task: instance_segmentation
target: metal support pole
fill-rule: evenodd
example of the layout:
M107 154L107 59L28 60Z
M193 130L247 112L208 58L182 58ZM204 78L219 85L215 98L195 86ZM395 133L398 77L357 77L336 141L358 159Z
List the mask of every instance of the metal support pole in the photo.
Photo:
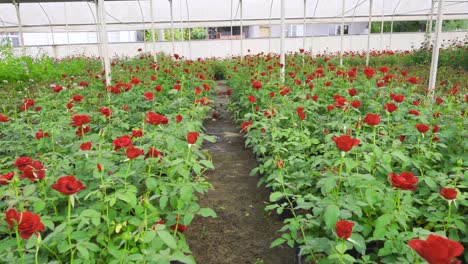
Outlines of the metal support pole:
M94 21L96 25L96 37L98 49L98 54L101 61L101 63L103 66L105 65L103 53L103 49L102 44L101 46L102 40L100 22L101 21L100 16L99 8L98 4L98 0L95 0L96 17L95 17L90 5L88 4L89 9L93 16Z
M50 18L47 13L43 7L41 3L38 3L41 9L46 17L47 21L48 20L51 33L52 43L52 45L53 57L57 58L55 43L54 31L53 28Z
M436 24L435 41L435 43L432 52L432 56L430 73L428 90L428 94L429 98L434 99L435 85L436 84L437 72L438 65L439 51L441 43L441 38L442 38L441 34L442 30L443 14L443 10L444 0L439 0L438 3L438 8Z
M243 41L244 37L243 28L243 4L242 0L239 0L240 8L240 41L240 51L241 61L243 58L243 53L244 55L243 48Z
M109 56L108 47L108 40L106 28L104 0L98 0L97 4L98 9L97 11L99 14L101 33L101 42L104 60L104 67L105 71L106 85L111 85L111 69Z
M170 4L170 14L171 30L171 40L172 50L172 54L175 54L174 37L174 28L173 11L173 4L172 0L169 0Z
M22 56L24 56L26 55L26 51L24 43L24 35L22 25L21 15L20 14L19 3L16 2L16 0L13 0L13 3L15 7L18 23L19 28L20 40L21 44Z
M341 28L340 33L341 37L340 44L340 66L344 65L343 64L343 58L344 40L344 25L345 7L345 0L342 0L342 11Z
M366 58L366 66L370 65L369 64L370 50L370 44L371 30L372 16L372 12L373 0L369 0L369 14L368 31L367 47Z
M390 32L389 45L389 49L392 50L392 38L393 32L394 18L396 11L401 1L402 0L399 0L396 5L393 12L392 17L390 28Z
M64 8L65 22L66 35L67 39L67 56L70 56L70 39L69 34L68 21L67 6L66 8L67 4L65 3L63 4Z
M304 0L303 3L304 7L303 16L303 43L302 47L305 51L306 47L306 30L307 26L306 21L306 16L307 0Z
M230 38L231 52L231 56L233 56L233 0L231 0L231 4L230 17L231 21L230 22Z
M382 13L381 20L382 18L381 24L380 41L380 50L384 49L383 48L383 44L384 28L384 22L385 12L384 14L385 10L385 1L382 1Z
M150 15L151 23L150 25L151 29L152 47L153 60L156 64L157 62L156 43L155 37L154 20L154 0L150 0ZM156 68L155 66L155 72L156 70L157 66Z
M281 78L281 82L284 83L285 81L285 70L286 66L285 61L285 51L284 53L285 45L285 29L286 31L285 24L285 0L281 0L281 30L280 49L280 60L281 68L280 72Z
M431 3L431 13L429 15L429 29L428 31L431 36L432 34L432 20L434 16L434 10L435 0L432 0Z
M192 59L191 48L191 31L190 18L190 14L189 9L188 0L185 0L186 4L187 16L188 25L187 23L188 29L188 47L189 55L189 59Z
M271 40L272 36L271 31L272 24L271 21L272 23L271 15L272 17L272 12L273 4L274 0L271 0L270 10L269 17L269 53L271 53Z

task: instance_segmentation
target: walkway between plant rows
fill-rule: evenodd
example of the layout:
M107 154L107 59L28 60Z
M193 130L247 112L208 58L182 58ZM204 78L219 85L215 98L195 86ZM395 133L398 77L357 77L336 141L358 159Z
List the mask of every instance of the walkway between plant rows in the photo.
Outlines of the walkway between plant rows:
M197 262L201 264L241 264L254 263L277 264L295 264L295 251L286 245L281 247L270 248L270 243L279 236L278 230L283 224L263 210L270 196L264 186L257 187L258 178L249 176L250 170L257 166L255 157L250 150L244 148L244 137L239 133L240 126L235 124L226 108L227 100L225 95L217 97L215 104L216 111L220 117L216 120L210 120L205 122L206 133L217 137L217 143L205 143L204 147L212 154L215 170L206 173L207 179L215 188L200 197L200 206L212 208L217 214L217 218L205 218L197 217L186 232L187 240ZM221 92L226 92L226 86L220 85L216 88Z

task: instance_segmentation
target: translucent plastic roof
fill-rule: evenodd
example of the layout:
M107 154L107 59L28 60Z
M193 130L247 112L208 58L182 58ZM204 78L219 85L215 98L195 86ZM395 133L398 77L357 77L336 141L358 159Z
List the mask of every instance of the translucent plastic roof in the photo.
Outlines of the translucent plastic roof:
M95 23L95 7L94 2L84 1L72 1L60 2L48 0L44 1L20 0L20 9L22 24L27 26L42 25L82 25ZM189 15L190 21L230 21L231 17L235 20L240 20L239 0L173 0L174 16L174 21L187 21ZM150 22L150 0L118 1L105 0L106 23L118 24ZM387 17L392 16L413 16L422 15L427 16L431 7L431 0L374 0L372 15L377 18L383 15ZM280 16L280 0L243 0L243 16L244 20L267 19L272 18L277 20ZM307 0L306 15L307 19L334 18L341 17L341 0ZM18 23L14 6L11 1L0 0L0 27L16 27ZM367 17L369 10L369 0L346 0L345 17ZM468 19L468 0L446 0L443 11L447 15L461 15ZM154 0L154 12L155 22L165 22L170 21L170 0ZM286 18L302 18L304 14L304 0L287 0ZM434 12L437 12L437 4Z

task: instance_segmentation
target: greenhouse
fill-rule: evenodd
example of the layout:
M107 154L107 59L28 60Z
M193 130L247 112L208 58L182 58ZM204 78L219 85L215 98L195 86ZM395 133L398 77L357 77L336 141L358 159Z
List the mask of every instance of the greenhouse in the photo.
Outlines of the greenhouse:
M0 0L0 263L196 263L207 264L242 263L262 264L411 263L447 264L468 263L466 224L468 177L468 0L39 0Z

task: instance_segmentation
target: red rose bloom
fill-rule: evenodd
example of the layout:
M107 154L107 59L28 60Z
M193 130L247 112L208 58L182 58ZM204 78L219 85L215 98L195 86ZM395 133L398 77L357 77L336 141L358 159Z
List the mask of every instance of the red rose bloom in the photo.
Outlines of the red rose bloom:
M34 160L20 171L24 172L20 175L20 178L27 178L31 181L33 182L37 180L41 180L41 179L45 178L45 168L41 162L39 161L34 161Z
M112 113L111 109L106 107L100 107L99 110L99 112L105 116L107 120L108 117L109 118Z
M373 114L369 113L371 114L367 114L365 118L364 117L363 122L371 126L375 126L379 124L380 122L380 116L377 114Z
M249 97L248 95L248 99L251 103L255 103L256 101L256 97L252 95L250 95Z
M442 98L438 97L435 99L437 104L440 105L444 102Z
M146 115L145 122L151 124L155 125L164 124L168 124L169 121L168 118L162 115L149 111Z
M120 137L115 139L113 142L114 147L115 151L117 151L121 149L119 148L124 148L128 147L132 145L132 140L130 136L128 135L124 135Z
M11 119L6 116L2 114L0 114L0 122L6 122L11 121L9 120Z
M350 88L349 90L348 88L348 92L350 96L353 96L357 95L357 90L354 88Z
M153 88L157 91L155 92L161 92L162 90L162 86L161 85L157 85Z
M385 110L389 112L390 113L391 113L397 110L398 108L398 106L393 103L387 103L386 105L385 103L384 110Z
M409 83L414 84L418 84L418 80L417 77L411 76L413 77L411 77L406 81Z
M435 125L434 124L432 131L434 133L438 133L440 129L439 126Z
M152 92L148 91L144 93L145 100L148 100L149 101L154 99L154 94Z
M352 107L357 109L358 108L361 106L361 102L358 100L354 100L356 101L351 102L351 105Z
M74 115L73 117L72 115L73 122L69 124L72 126L82 126L91 122L91 119L89 115Z
M126 154L129 159L133 159L136 158L141 155L144 155L144 151L141 149L135 147L131 145L126 149Z
M47 137L50 137L49 133L45 132L42 129L37 132L36 133L35 137L39 140L39 139Z
M76 135L79 136L85 136L83 135L90 132L90 127L88 126L80 126L82 127L78 127L76 131Z
M175 117L177 123L180 123L181 122L183 118L182 115L177 115L176 118Z
M420 114L420 112L416 110L412 109L411 108L408 112L408 114L413 114L411 115L419 116Z
M25 239L29 239L34 233L45 230L45 226L41 223L40 216L30 212L24 212L18 213L15 209L11 209L5 212L6 215L5 220L11 229L13 229L16 222L17 228L20 233L21 238Z
M141 129L134 129L136 130L132 130L132 137L137 138L142 137L143 135L143 130Z
M464 249L462 244L458 242L436 235L430 234L426 240L414 239L408 242L408 245L413 249L423 258L430 264L446 264L455 263L454 258L461 255L463 253Z
M78 95L74 95L72 98L73 101L77 103L80 103L82 101L83 97L84 96Z
M369 67L365 67L364 72L365 76L366 74L367 79L368 79L372 78L375 73L375 70L374 69Z
M304 111L304 107L298 107L296 110L298 116L300 120L304 120L306 116L304 112L302 111Z
M164 154L155 148L154 147L150 147L147 152L146 157L145 155L145 159L150 158L156 158L161 157L161 159L164 155Z
M14 176L14 172L11 172L4 174L0 176L0 185L6 185L11 181Z
M183 225L179 223L180 224L170 226L170 229L175 230L177 229L178 232L183 233L186 231L187 227L188 226Z
M80 150L85 151L91 150L92 144L92 142L90 141L88 142L82 143L80 146Z
M442 195L445 199L449 200L453 200L456 199L457 195L457 193L456 189L452 188L441 188L440 191L440 195Z
M394 99L394 101L399 103L403 102L405 97L404 95L392 94L390 96L393 101Z
M262 83L258 81L254 81L252 84L252 88L256 90L260 90L258 89L262 88Z
M241 126L241 130L242 132L246 132L253 123L248 121L244 121L246 122L243 122Z
M195 95L199 95L203 92L202 91L200 87L195 87Z
M403 190L408 190L415 191L416 189L416 185L414 185L418 183L418 178L415 177L413 173L409 172L403 172L399 175L392 173L389 174L392 185Z
M195 144L196 140L197 141L199 134L198 132L188 132L187 136L187 140L188 144Z
M346 152L350 151L353 147L359 145L360 142L359 139L353 138L348 135L340 135L342 136L332 138L335 142L336 146L342 151Z
M336 222L336 226L335 230L338 237L346 240L347 239L351 237L352 231L354 224L355 223L351 222L345 220L341 220Z
M416 124L415 126L417 130L421 133L426 133L429 129L430 127L424 124Z
M61 176L57 181L57 182L51 185L51 188L63 194L67 195L71 195L76 193L86 188L86 186L84 186L82 182L78 181L75 177L76 176Z
M28 166L32 164L33 160L29 157L20 157L18 158L17 158L14 164L14 166L18 168L21 172L22 171Z

